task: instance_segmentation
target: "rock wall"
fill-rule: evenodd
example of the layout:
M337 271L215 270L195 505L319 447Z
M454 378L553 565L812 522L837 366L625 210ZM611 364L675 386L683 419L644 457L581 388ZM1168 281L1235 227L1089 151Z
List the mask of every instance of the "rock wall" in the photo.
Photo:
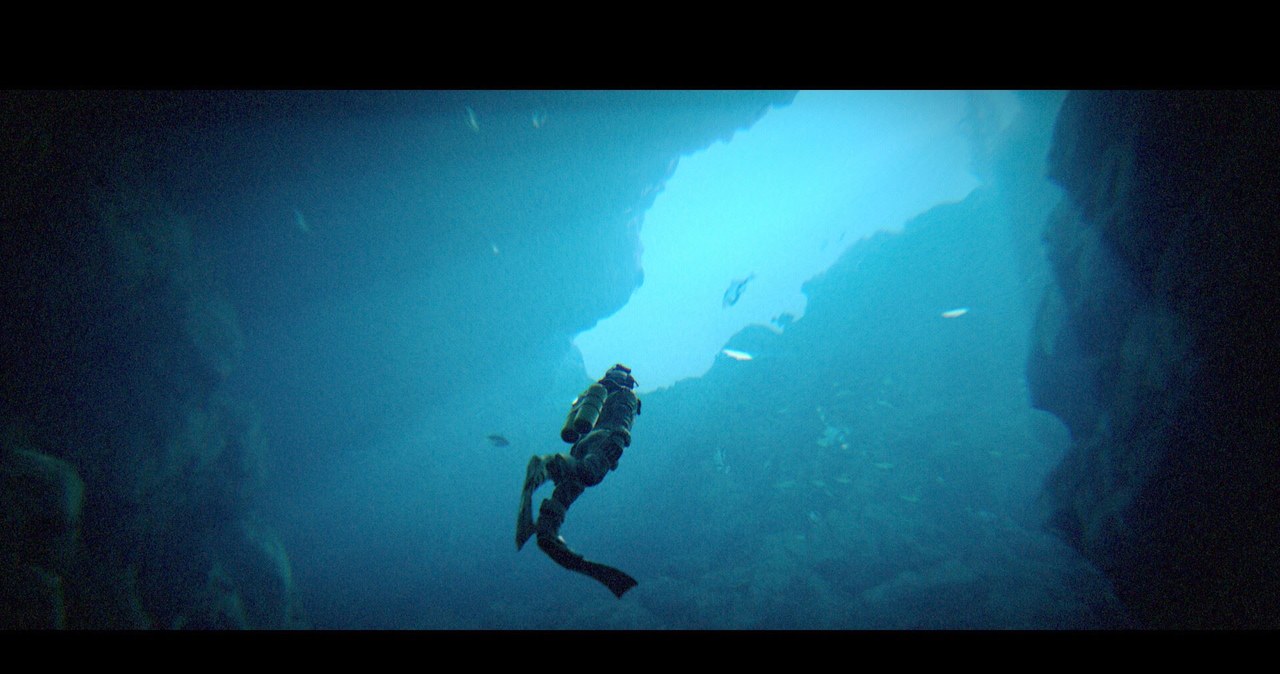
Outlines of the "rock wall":
M1072 543L1113 579L1119 595L1137 616L1153 627L1276 627L1280 622L1280 583L1274 573L1280 539L1276 454L1277 296L1277 187L1280 176L1280 95L1248 92L1082 92L1069 95L1057 121L1049 175L1067 192L1043 233L1056 282L1045 294L1039 310L1027 373L1034 404L1059 416L1072 431L1073 449L1049 480L1047 494L1056 525Z
M298 464L361 442L397 421L388 411L356 407L353 400L387 400L399 385L421 397L431 381L490 382L540 348L568 350L567 336L619 307L640 282L636 254L639 218L681 155L731 135L792 94L775 92L8 92L0 98L0 270L0 506L0 606L0 627L163 628L275 628L301 625L288 553L254 506L269 464L262 416L276 423L276 437L294 441L280 426L296 422ZM405 331L454 325L456 334L422 331L424 341L447 345L412 362L382 366L400 378L368 376ZM555 315L521 313L528 297L565 284L582 285L584 301ZM458 254L464 243L512 269L504 278ZM350 342L333 341L335 316L361 319ZM323 425L334 419L368 418L352 438ZM549 117L548 135L531 132L530 111ZM489 288L483 302L458 294L456 288ZM403 289L431 275L426 298ZM337 402L299 409L295 402L322 396ZM296 346L295 360L262 356L270 347L287 353ZM424 216L386 215L387 203ZM539 143L552 140L569 149L556 156ZM252 404L238 394L248 388L260 396Z
M4 339L0 354L0 473L0 599L2 628L279 627L299 625L288 559L271 529L256 522L253 495L262 483L265 446L255 410L225 393L223 384L239 361L243 341L235 309L225 300L193 240L189 221L155 187L146 164L155 157L123 121L131 117L118 107L104 106L97 127L76 113L79 94L11 94L5 100L1 159L9 177L0 193L3 235L4 280L0 287Z

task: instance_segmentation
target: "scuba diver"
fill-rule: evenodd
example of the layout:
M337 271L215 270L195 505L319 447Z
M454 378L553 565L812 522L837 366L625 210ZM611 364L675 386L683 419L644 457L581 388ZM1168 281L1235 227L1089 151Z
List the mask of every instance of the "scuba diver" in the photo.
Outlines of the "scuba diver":
M631 441L630 429L634 419L640 412L640 402L632 390L636 384L630 369L617 363L575 399L561 432L561 438L572 445L569 453L531 457L527 466L517 521L516 540L517 551L536 533L538 546L554 561L564 568L584 574L604 584L619 598L638 583L635 579L618 569L587 560L569 548L559 532L568 508L586 488L600 483L607 472L616 468L621 454ZM537 524L533 522L531 501L534 491L549 479L556 484L552 495L541 502Z

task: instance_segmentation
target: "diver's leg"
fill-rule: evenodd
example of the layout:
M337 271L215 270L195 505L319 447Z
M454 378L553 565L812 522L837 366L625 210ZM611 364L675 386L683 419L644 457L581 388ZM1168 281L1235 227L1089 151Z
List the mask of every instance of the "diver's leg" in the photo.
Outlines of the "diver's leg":
M541 503L537 525L538 545L553 561L565 568L592 577L606 586L619 598L637 584L636 580L624 572L609 566L585 560L582 555L571 550L559 532L569 506L586 488L577 480L567 480L558 485L552 496Z
M564 521L568 507L581 495L585 488L578 480L565 480L558 483L552 495L541 503L538 520L536 527L539 547L560 564L565 565L561 557L575 557L580 560L581 556L573 554L559 535L560 528Z
M527 466L525 479L517 521L516 543L518 551L537 530L537 525L533 522L531 498L534 492L549 479L556 483L560 502L567 508L583 489L578 478L579 468L579 459L562 454L548 455L531 457ZM573 487L566 487L566 491L561 491L558 485L577 485L577 491L573 493Z

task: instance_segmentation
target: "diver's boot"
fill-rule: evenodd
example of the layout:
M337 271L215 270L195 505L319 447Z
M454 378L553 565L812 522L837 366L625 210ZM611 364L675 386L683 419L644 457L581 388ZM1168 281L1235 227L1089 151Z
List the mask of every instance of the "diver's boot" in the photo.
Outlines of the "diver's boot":
M520 550L527 541L537 530L532 518L531 496L538 487L547 480L547 472L544 460L540 457L535 455L530 459L526 469L526 473L517 520L516 540L517 550Z

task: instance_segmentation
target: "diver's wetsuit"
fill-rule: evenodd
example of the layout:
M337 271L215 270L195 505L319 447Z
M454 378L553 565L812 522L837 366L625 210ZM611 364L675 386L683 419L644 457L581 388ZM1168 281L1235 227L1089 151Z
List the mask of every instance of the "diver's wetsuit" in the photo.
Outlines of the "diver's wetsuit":
M632 390L636 383L628 368L618 363L575 401L562 434L565 441L574 443L569 453L532 457L528 464L517 525L516 543L519 550L535 532L539 547L552 559L565 568L585 574L601 582L619 597L638 583L635 579L618 569L586 560L570 549L559 534L567 509L587 487L599 484L607 473L616 468L621 455L631 440L630 430L635 416L640 413L640 402ZM531 519L531 498L534 491L549 478L556 484L552 496L542 501L536 526ZM600 410L596 420L595 409Z

